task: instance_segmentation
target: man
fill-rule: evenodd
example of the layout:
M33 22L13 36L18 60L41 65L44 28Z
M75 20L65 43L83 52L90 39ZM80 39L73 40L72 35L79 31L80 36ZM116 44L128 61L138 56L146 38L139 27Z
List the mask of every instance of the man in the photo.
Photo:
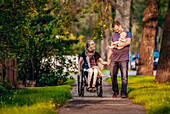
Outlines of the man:
M129 55L129 51L131 40L131 34L130 32L123 29L121 25L118 21L114 21L116 22L113 22L112 26L114 30L114 32L111 37L111 41L113 42L118 41L120 37L120 33L125 32L127 33L126 40L125 42L117 42L113 49L109 52L107 60L108 62L108 66L110 63L110 72L112 83L112 87L113 93L114 91L113 97L117 97L118 94L119 96L119 91L118 87L117 78L118 68L120 68L121 74L122 85L121 88L121 94L120 94L122 98L126 98L127 96L127 89L128 73L128 67ZM125 47L122 49L118 50L117 47ZM111 57L111 62L110 60Z

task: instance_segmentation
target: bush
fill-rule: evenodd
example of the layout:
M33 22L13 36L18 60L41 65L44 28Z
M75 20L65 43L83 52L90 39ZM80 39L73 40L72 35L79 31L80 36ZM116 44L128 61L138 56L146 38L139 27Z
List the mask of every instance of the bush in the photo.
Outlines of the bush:
M6 78L2 83L0 80L0 92L1 90L0 95L4 95L9 93L13 93L14 91L14 86L11 86L13 85L9 82L7 82Z
M55 86L65 84L63 83L67 81L66 75L62 75L62 76L52 73L44 73L40 75L39 75L36 86L40 87L47 86Z

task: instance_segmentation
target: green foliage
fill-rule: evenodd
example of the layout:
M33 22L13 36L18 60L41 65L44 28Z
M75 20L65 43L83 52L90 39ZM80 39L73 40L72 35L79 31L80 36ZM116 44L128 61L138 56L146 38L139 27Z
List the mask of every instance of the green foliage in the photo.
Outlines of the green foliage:
M153 76L129 76L128 79L128 90L127 88L128 94L128 98L132 98L135 99L131 102L137 104L142 104L146 106L147 113L151 114L160 113L158 114L170 113L170 95L169 97L170 91L170 83L158 84L160 83L154 83L155 79L155 77ZM121 79L122 78L118 77L119 89L121 88ZM110 83L111 83L111 79L109 78L107 78L106 81Z
M131 53L133 54L137 53L140 49L140 43L141 37L143 26L142 17L143 19L143 13L145 8L145 4L146 0L137 0L133 1L135 0L132 1L131 14L131 20L132 18L131 24L135 24L134 25L136 29L137 30L133 30L133 36L131 44ZM165 16L167 10L168 4L168 0L159 0L159 13L157 27L157 36L158 34L158 29L159 27L163 28Z
M72 63L72 61L70 60L66 61L66 59L63 55L59 54L60 55L53 57L55 56L52 56L48 58L43 58L42 65L41 63L40 73L38 77L37 76L37 81L36 86L53 86L60 85L65 84L63 83L67 80L67 76L69 75L69 72L64 72L63 74L64 67L68 69ZM56 63L58 62L59 64Z
M68 80L67 81L63 83L66 84L71 85L75 82L75 78L71 77L66 79Z
M40 74L38 78L39 78L36 84L36 86L40 87L47 86L56 86L58 83L58 76L57 76L53 74L52 74L42 73L44 74Z
M105 2L99 0L95 0L94 2L93 0L93 12L97 14L98 15L98 19L96 23L94 28L93 29L93 39L101 39L105 38L105 31L109 26L110 28L110 23L112 23L112 15L109 15L109 8L111 4L110 5L109 1ZM108 21L108 22L106 21L107 19Z
M165 17L168 6L168 0L161 0L159 4L159 11L158 22L157 27L159 27L163 28Z
M16 94L11 95L7 95L2 97L2 100L3 104L1 105L0 112L3 113L18 113L18 112L22 113L26 113L35 112L39 113L45 111L44 113L48 113L52 112L54 113L56 108L58 108L62 106L67 103L67 99L71 99L71 95L69 91L70 86L68 85L64 85L62 86L58 86L46 87L30 89L23 90L19 90L14 93Z
M75 7L74 12L70 12L70 9L73 9L73 5L77 1L73 0L66 2L55 1L39 0L26 0L28 1L21 0L9 1L4 1L0 3L0 8L1 6L0 13L0 33L1 41L0 45L1 53L0 53L2 58L1 63L6 63L3 61L6 57L17 58L17 69L18 79L26 81L28 79L33 80L37 80L39 75L43 69L41 69L41 61L43 57L49 57L53 55L57 55L70 54L69 50L71 45L77 42L76 40L69 40L70 36L69 31L69 27L71 26L72 22L77 21L76 15L78 10ZM57 69L60 75L64 70L59 67L55 67L60 69ZM61 64L65 64L64 62Z
M0 96L3 95L7 94L8 93L13 93L14 91L14 86L11 86L13 85L9 82L7 82L6 78L2 83L0 80Z

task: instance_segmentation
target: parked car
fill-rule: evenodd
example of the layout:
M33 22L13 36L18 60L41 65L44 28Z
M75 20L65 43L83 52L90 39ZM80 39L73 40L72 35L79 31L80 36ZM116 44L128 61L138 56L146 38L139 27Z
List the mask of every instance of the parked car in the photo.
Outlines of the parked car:
M136 70L138 65L139 52L136 54L132 54L132 56L130 58L130 67L132 70ZM157 68L159 57L159 52L156 50L154 50L154 61L153 66L154 64L154 70L158 69Z
M132 54L130 58L130 69L135 70L136 70L136 58L137 58L136 54Z

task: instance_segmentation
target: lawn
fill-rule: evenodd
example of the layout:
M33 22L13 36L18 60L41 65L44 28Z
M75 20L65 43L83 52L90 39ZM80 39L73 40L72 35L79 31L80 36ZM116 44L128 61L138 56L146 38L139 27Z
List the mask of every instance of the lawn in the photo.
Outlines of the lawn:
M132 103L136 104L140 104L145 105L147 113L150 114L170 114L170 83L167 83L161 84L153 82L155 81L155 77L153 76L129 76L128 79L128 88L127 90L128 94L128 98L133 98L133 99ZM121 85L121 77L118 77L119 89L120 91ZM106 80L106 82L111 83L111 79L109 76Z
M104 73L110 72L110 68L109 68L102 70L103 74ZM134 72L136 70L133 70L129 69L128 71L130 72ZM119 71L120 73L120 68Z
M67 103L67 100L72 98L71 94L69 90L71 86L69 85L62 85L60 86L51 86L39 88L35 88L29 89L19 90L14 93L14 94L2 96L0 100L0 114L39 114L50 114L58 112L55 110ZM74 79L71 79L67 81L70 84L74 82Z

